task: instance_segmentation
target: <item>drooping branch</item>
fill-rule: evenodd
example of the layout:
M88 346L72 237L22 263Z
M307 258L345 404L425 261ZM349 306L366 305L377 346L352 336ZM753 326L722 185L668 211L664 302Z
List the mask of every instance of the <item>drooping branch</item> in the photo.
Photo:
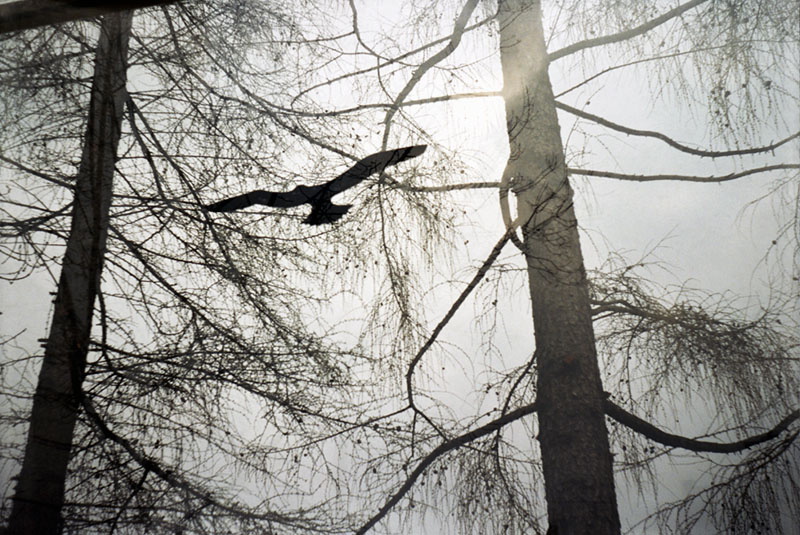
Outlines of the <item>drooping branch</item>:
M407 478L400 488L372 518L356 531L356 535L363 535L385 516L408 492L417 480L432 463L445 454L482 437L498 431L506 425L535 412L537 408L536 402L514 410L474 430L444 442L427 455Z
M96 410L88 398L81 391L80 400L81 406L91 422L104 438L108 439L122 447L138 465L142 467L146 473L152 473L173 487L178 488L207 504L238 517L273 522L296 527L302 522L300 518L283 515L273 512L257 513L221 502L210 493L197 488L177 475L174 471L163 467L156 461L137 450L131 442L115 432L110 428ZM322 532L322 529L309 525L303 525L305 529Z
M770 440L778 436L787 429L791 423L800 418L800 409L794 411L782 420L772 429L764 433L739 441L727 443L717 443L692 439L662 431L653 425L626 411L608 399L604 400L604 411L609 417L652 440L670 447L685 449L696 452L729 453L735 453Z
M6 157L0 154L0 161L4 162L24 172L36 177L41 178L53 184L69 189L74 189L74 183L64 179L67 177L59 177L36 170L25 165L15 160Z
M552 62L565 56L582 50L627 40L645 33L697 6L708 0L692 0L669 11L634 28L616 33L578 42L553 52L548 55L548 60Z
M721 48L722 46L715 46L695 48L688 50L659 55L651 56L610 66L601 70L566 89L560 91L553 96L557 99L579 88L588 84L594 80L615 71L644 63L649 63L663 60L671 58L675 58L700 52L707 52Z
M712 151L693 148L678 142L662 133L654 131L634 129L608 120L602 117L581 110L560 102L556 102L556 107L575 115L620 132L630 135L656 138L677 149L686 153L703 157L717 158L718 157L739 156L769 152L799 137L799 131L779 141L766 146L745 149L724 151Z
M746 170L725 175L696 176L686 175L638 175L586 169L568 168L569 174L578 175L592 176L639 182L665 181L669 180L702 183L719 183L733 180L754 174L778 170L800 169L800 164L776 164Z

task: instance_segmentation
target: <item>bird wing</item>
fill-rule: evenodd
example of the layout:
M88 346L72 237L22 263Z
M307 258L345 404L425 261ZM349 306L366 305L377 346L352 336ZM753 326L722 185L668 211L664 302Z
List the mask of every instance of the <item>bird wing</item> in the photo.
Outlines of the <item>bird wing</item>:
M323 212L331 197L357 184L369 176L399 162L421 155L427 149L425 144L376 153L362 159L340 176L326 183L316 186L307 186L301 185L288 192L274 192L259 190L222 200L206 206L207 210L213 212L231 212L257 204L274 207L285 208L293 207L308 203L312 203L317 210ZM336 220L347 211L346 209L331 220Z
M256 204L269 204L269 199L274 193L261 190L257 190L248 193L222 200L207 206L206 209L212 212L230 212Z
M360 160L347 171L338 177L323 185L327 196L332 196L354 186L366 178L373 174L382 172L386 168L408 159L416 157L422 154L426 150L427 145L419 145L415 146L407 147L377 153L366 157Z
M271 201L270 206L281 207L293 207L312 202L318 197L324 188L324 185L310 186L299 185L289 192L276 193Z
M251 192L219 201L206 206L207 210L213 212L231 212L254 205L259 204L269 206L294 206L297 204L286 204L281 200L285 194L261 190L256 190Z
M286 208L298 206L310 202L317 196L324 186L316 186L310 187L301 185L288 192L274 192L261 190L257 190L237 196L222 200L207 206L206 209L212 212L231 212L254 205L259 204L273 207Z

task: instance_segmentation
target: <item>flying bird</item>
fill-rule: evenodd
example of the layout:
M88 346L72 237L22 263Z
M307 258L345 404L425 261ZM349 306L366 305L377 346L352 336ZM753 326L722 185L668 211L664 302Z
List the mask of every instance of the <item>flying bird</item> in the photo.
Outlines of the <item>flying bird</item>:
M300 185L288 192L275 192L258 190L214 203L205 207L210 212L231 212L257 204L281 208L288 208L308 204L312 206L311 214L302 222L311 225L327 224L339 220L353 205L335 205L331 200L333 196L356 185L368 177L402 161L419 156L426 150L427 145L417 145L373 154L359 161L343 174L323 184L315 186Z

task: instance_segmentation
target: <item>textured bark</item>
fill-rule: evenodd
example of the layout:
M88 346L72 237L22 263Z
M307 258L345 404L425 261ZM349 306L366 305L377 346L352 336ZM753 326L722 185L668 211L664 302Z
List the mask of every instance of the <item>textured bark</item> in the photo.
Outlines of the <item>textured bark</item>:
M61 511L74 428L78 414L80 390L84 373L94 305L102 271L111 200L114 166L126 93L126 62L132 13L125 12L106 16L103 21L97 47L90 105L81 161L76 180L71 226L59 281L50 331L35 393L24 460L17 485L7 533L16 534L55 534L61 531Z
M538 372L537 395L539 430L550 532L560 535L590 534L595 535L615 534L620 532L611 458L603 409L603 394L593 334L587 284L573 204L573 192L568 181L554 98L548 72L547 52L542 27L540 2L528 0L503 0L499 11L501 59L504 81L504 95L511 152L505 174L517 196L519 215L526 223L523 228L523 249L527 262L534 323Z

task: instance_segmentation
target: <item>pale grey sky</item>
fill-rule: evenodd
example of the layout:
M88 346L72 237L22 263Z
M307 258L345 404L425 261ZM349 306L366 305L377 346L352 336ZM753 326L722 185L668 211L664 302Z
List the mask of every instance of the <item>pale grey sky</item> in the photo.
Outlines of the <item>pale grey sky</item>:
M587 268L599 268L609 252L622 252L627 259L661 261L666 269L652 268L652 279L667 286L681 284L742 297L749 307L770 302L771 275L777 278L771 245L780 224L793 215L770 198L748 208L750 202L767 192L779 173L752 176L724 184L697 184L676 182L632 183L602 178L576 178L576 204ZM464 176L467 181L499 181L507 149L502 102L496 97L422 107L406 111L428 126L434 139L446 149L463 155L470 166ZM701 117L693 118L675 112L675 106L652 102L644 75L621 73L600 78L577 95L564 97L564 101L573 104L592 100L586 110L635 128L660 131L687 144L706 146L710 143ZM724 174L743 167L730 160L704 160L683 157L662 143L628 138L619 133L586 142L588 167L630 173ZM13 283L0 282L0 333L5 336L21 332L15 348L5 348L2 358L9 359L40 353L38 339L46 337L54 282L44 273ZM479 357L481 339L476 334L472 315L480 306L472 298L442 334L441 340L459 347L464 358L475 358L461 367L448 364L446 373L430 374L429 389L456 412L468 414L477 410L473 383L485 379L490 364ZM457 278L467 282L476 266L503 232L495 190L456 195L473 203L472 229L463 231L470 245L454 252ZM520 290L502 299L502 328L497 342L507 365L523 362L533 350L532 326L527 292ZM497 51L486 49L491 39L470 40L468 36L463 43L464 50L480 59L485 78L478 85L481 90L497 90L500 84ZM391 31L391 17L384 2L367 2L360 14L360 23L367 40L373 28ZM772 154L747 160L746 166L798 160L800 145L797 140ZM788 127L783 131L766 131L756 145L767 144L800 129L800 113L795 109L785 109ZM450 302L431 292L430 326L435 325ZM692 477L674 469L668 486L680 493ZM785 269L780 284L789 289L792 257L785 254L778 261ZM562 138L573 140L571 116L561 113ZM554 69L553 82L556 92L574 83L580 77L559 79ZM509 244L503 258L510 259L516 252ZM0 478L8 477L7 467L0 465ZM459 292L462 286L454 285L448 293ZM637 504L627 504L628 511L638 508ZM422 85L433 92L438 88Z

